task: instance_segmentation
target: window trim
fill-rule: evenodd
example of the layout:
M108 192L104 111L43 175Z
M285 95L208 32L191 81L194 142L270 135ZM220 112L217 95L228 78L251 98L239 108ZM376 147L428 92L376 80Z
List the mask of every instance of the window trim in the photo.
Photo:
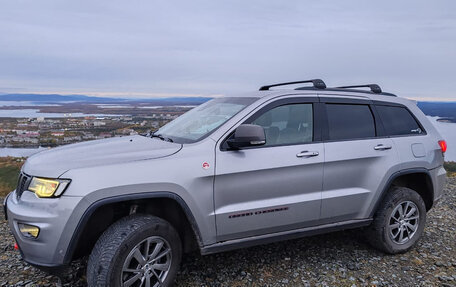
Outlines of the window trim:
M377 139L394 138L425 136L428 134L424 127L420 121L415 115L406 105L398 103L376 100L365 99L345 98L341 96L337 98L331 97L320 96L320 101L322 105L322 119L320 119L323 123L322 138L322 142L326 143L337 142L367 140ZM377 132L375 137L363 138L340 140L329 140L329 127L327 118L326 107L326 103L333 104L354 104L369 105L373 114ZM384 126L383 121L379 113L376 108L378 106L386 106L401 107L406 109L412 116L418 124L423 132L420 134L394 135L388 135Z
M317 108L319 104L319 97L292 97L279 99L265 105L251 115L250 115L245 119L241 120L241 123L236 126L236 128L240 125L250 123L266 112L274 108L281 106L297 104L312 104L313 128L313 138L311 142L301 143L269 145L270 146L255 146L242 148L241 150L247 150L265 148L269 148L286 146L290 146L311 144L318 143L322 142L322 131L323 127L320 118L321 109ZM230 149L227 144L227 140L233 135L236 129L234 128L229 134L225 136L225 137L220 144L220 151L233 151L233 149Z
M227 146L226 141L231 137L235 130L235 127L257 118L261 114L273 108L284 105L311 103L313 106L313 141L306 143L284 144L265 146L255 146L242 148L242 150L288 146L304 145L308 144L341 142L367 140L377 139L394 138L422 136L426 136L427 132L421 122L409 108L403 104L362 98L357 98L335 97L330 97L323 95L307 97L301 97L297 95L294 97L280 98L276 99L260 108L251 115L248 115L234 126L232 131L227 134L220 143L219 147L220 151L234 151ZM374 120L376 136L372 137L331 140L329 138L329 127L326 106L326 104L368 105ZM384 126L382 118L376 108L378 106L389 106L405 108L413 117L423 132L420 134L394 135L388 135Z

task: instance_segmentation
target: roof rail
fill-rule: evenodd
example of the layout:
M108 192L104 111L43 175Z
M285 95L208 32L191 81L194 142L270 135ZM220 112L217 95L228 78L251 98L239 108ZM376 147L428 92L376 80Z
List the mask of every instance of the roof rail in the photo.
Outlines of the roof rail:
M325 89L326 87L326 85L323 80L319 79L311 79L313 80L298 81L282 83L264 86L263 86L258 90L263 91L269 90L272 87L280 86L297 84L304 83L312 83L314 88L321 89Z
M345 89L356 88L361 88L366 87L370 88L370 89L372 93L381 94L382 92L382 91L379 85L375 84L367 84L365 85L360 85L344 86L336 87L339 88Z

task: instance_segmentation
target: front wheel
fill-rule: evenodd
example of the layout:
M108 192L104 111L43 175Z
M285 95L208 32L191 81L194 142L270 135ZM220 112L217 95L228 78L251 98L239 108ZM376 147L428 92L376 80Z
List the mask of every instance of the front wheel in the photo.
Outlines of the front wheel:
M122 219L115 223L104 232L97 242L89 258L87 269L87 280L89 286L143 286L147 287L164 286L172 286L179 267L182 254L182 248L178 233L169 223L162 219L148 215L133 215Z
M402 253L408 251L417 243L423 232L426 221L426 209L424 201L418 193L406 187L393 187L388 193L380 206L368 231L368 238L371 244L374 247L390 254Z

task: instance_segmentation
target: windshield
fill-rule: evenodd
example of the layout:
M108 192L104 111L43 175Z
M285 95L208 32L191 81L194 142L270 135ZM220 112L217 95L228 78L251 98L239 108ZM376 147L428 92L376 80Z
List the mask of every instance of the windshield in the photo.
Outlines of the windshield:
M182 143L192 143L203 139L235 115L244 108L255 101L258 98L235 97L225 97L211 100L187 112L164 126L154 133L163 137L168 138L175 142Z

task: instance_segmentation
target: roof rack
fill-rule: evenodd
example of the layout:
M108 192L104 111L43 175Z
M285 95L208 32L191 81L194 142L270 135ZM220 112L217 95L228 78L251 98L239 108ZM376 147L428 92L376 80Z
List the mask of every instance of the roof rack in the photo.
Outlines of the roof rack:
M282 83L264 86L263 86L258 90L263 91L269 90L272 87L280 86L297 84L304 83L312 83L314 88L321 89L325 89L326 87L326 85L323 80L319 79L311 79L313 80L298 81Z
M338 88L344 89L357 88L362 88L366 87L370 88L370 89L372 93L381 94L382 92L382 91L379 85L375 84L367 84L365 85L359 85L345 86L335 87Z

